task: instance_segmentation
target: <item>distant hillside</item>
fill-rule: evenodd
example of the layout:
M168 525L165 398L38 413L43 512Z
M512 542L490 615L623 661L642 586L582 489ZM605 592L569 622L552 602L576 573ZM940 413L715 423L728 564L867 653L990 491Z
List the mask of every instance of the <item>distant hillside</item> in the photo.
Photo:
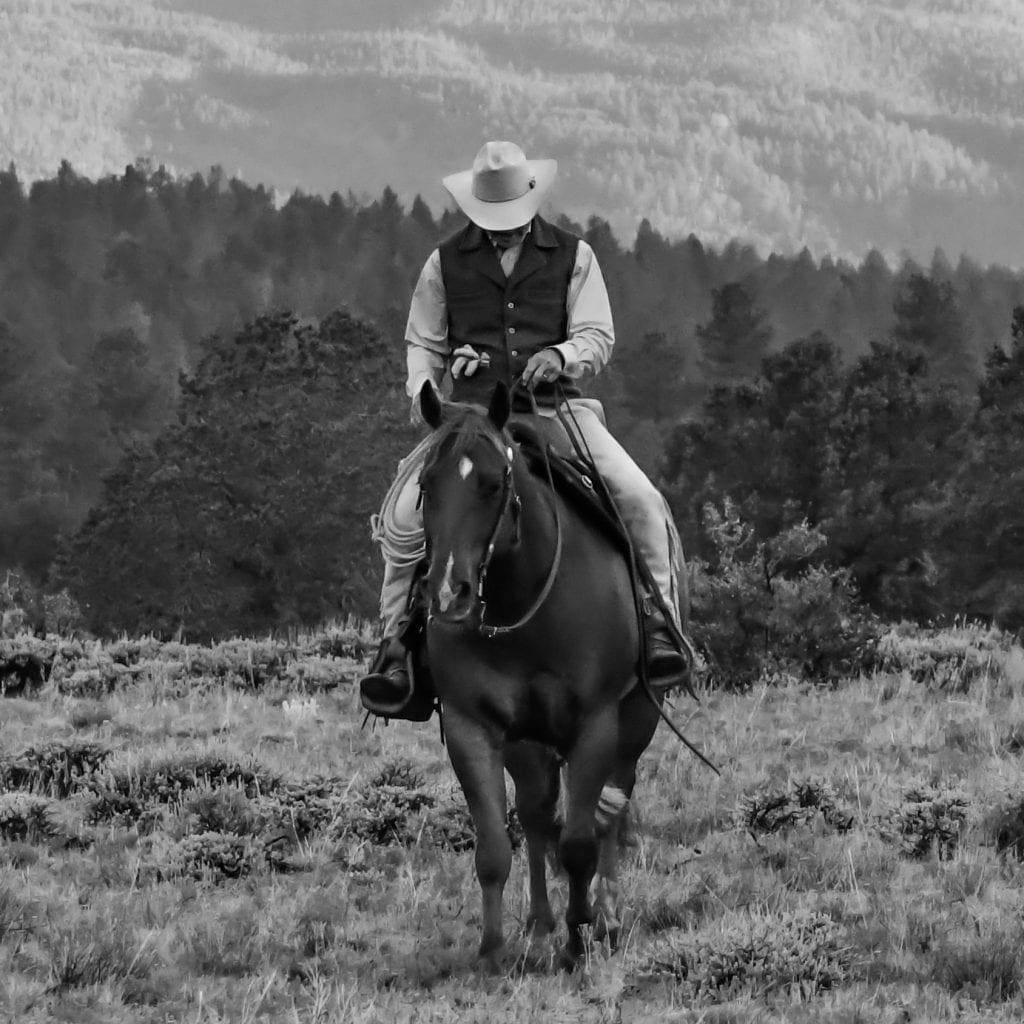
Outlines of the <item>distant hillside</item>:
M906 252L926 261L938 245L951 255L1021 266L1019 231L1024 219L1024 90L1020 79L1024 10L1016 0L908 0L904 3L713 0L696 5L647 0L525 0L516 4L483 0L388 0L382 3L244 0L5 0L0 5L0 161L14 160L24 178L50 175L65 156L87 175L118 171L143 153L184 173L216 164L279 188L376 194L387 183L406 199L421 191L437 214L444 203L440 175L466 165L484 137L511 136L563 165L555 201L572 216L603 215L624 238L646 217L669 238L693 233L712 246L737 237L760 250L860 258L873 246L891 258Z

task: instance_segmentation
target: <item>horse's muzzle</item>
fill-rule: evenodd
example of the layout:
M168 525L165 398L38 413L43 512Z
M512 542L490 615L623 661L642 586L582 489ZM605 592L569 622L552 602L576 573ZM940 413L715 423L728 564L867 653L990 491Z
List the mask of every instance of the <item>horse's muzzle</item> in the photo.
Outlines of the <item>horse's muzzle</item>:
M429 618L432 622L456 627L467 626L475 626L480 620L480 606L474 590L467 581L459 585L455 591L432 596L428 610Z

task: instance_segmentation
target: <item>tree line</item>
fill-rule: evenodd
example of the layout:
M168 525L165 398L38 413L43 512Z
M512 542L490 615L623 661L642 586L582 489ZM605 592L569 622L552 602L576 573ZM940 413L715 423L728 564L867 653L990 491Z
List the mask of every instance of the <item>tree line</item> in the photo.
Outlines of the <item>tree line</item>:
M22 185L13 167L0 176L0 565L19 568L43 586L69 585L97 628L188 629L210 634L307 622L341 609L371 614L378 573L365 525L400 455L416 438L404 420L402 329L412 285L429 250L462 222L457 214L434 215L419 197L407 209L388 187L378 199L294 194L283 204L269 191L220 173L175 177L141 163L117 175L90 182L64 163L53 179ZM558 218L595 247L611 294L618 339L614 362L590 389L607 403L612 428L669 493L689 547L702 552L704 508L730 496L762 537L806 519L828 536L827 559L851 569L867 598L890 615L980 614L1013 621L1015 441L1021 430L1014 407L1024 276L937 254L928 268L906 260L895 269L873 252L858 265L801 254L763 258L737 242L715 251L693 236L670 242L644 221L629 249L595 216L582 225Z

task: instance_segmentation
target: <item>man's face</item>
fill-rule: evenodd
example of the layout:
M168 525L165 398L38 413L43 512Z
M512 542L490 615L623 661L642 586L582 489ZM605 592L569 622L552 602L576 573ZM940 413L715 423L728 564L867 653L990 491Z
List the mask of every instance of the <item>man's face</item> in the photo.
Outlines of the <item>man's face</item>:
M490 240L497 248L502 250L510 248L520 243L524 240L529 229L529 223L518 228L505 231L488 231L486 232Z

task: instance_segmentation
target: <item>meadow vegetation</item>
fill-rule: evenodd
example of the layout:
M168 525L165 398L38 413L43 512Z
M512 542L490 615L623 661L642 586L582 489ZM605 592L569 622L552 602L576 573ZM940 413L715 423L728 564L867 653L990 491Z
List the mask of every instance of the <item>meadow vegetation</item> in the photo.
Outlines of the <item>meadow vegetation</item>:
M780 668L732 688L703 686L700 703L673 697L675 720L723 770L717 778L662 729L642 761L633 820L624 837L624 937L618 952L596 942L576 974L557 970L556 945L512 935L508 957L496 973L481 973L475 958L481 917L472 857L473 831L434 724L364 727L353 682L372 638L353 624L291 641L238 641L207 647L125 639L115 642L6 637L6 655L39 658L44 679L0 701L0 1020L132 1022L605 1021L779 1022L1018 1021L1024 1011L1024 804L1020 765L1024 743L1024 652L1011 636L970 624L941 631L891 629L878 634L874 665L825 685ZM524 856L518 852L505 898L514 926L526 913ZM555 893L564 907L564 881L556 877Z

